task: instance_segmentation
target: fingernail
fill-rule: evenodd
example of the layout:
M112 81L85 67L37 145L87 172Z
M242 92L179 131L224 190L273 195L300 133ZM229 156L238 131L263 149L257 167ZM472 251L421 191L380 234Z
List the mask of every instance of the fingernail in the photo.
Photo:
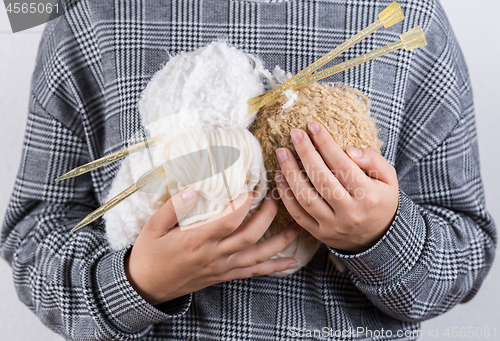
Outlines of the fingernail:
M360 159L361 157L362 159L363 154L362 150L358 148L354 147L349 147L348 149L347 147L347 152L351 157Z
M267 198L268 200L272 200L279 201L280 199L279 194L275 193L276 192L276 188L274 188L268 192L268 196Z
M294 144L296 144L300 142L303 138L302 132L298 129L293 129L291 132L291 137Z
M277 156L279 163L284 163L288 158L286 150L283 148L279 148L276 150Z
M299 235L304 229L299 225L296 226L294 231L296 235Z
M181 195L183 199L186 203L191 201L194 197L195 193L195 190L191 187L187 187L181 194Z
M292 262L294 263L290 263L288 266L288 270L289 269L297 268L298 265L297 262Z
M316 135L320 130L320 128L319 124L315 122L311 122L308 126L308 128L312 135Z
M282 172L281 171L277 171L275 175L275 181L279 183L284 182L285 180Z

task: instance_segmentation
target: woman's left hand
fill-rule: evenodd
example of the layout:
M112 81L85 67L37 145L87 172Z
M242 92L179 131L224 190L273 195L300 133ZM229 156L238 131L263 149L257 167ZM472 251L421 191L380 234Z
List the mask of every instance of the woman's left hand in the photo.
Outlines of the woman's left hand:
M276 177L277 190L288 211L298 224L308 231L316 238L332 248L357 253L365 251L375 244L385 233L392 223L398 207L399 191L396 171L379 153L368 149L348 148L346 154L339 146L327 130L320 123L313 122L309 125L312 141L306 132L298 129L292 130L291 136L295 149L303 164L304 170L300 169L298 163L290 150L283 148L276 150L282 172L277 172Z

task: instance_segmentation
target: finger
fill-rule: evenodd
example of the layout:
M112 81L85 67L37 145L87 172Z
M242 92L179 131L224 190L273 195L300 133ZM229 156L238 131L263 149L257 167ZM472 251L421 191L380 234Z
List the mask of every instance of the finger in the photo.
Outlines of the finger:
M383 182L390 185L397 185L398 181L397 178L397 174L394 167L381 155L373 150L367 149L360 149L353 147L349 147L351 148L347 148L347 153L352 160L362 169L366 171L369 177Z
M311 134L314 144L325 161L328 167L338 179L342 185L346 188L354 189L362 186L366 184L366 176L359 168L340 147L335 141L329 132L320 124L316 122L311 122L308 127L309 131Z
M350 195L349 191L350 189L345 187L326 165L322 157L318 152L306 133L298 128L291 131L291 136L295 149L301 160L305 170L314 186L325 200L334 208L339 208L340 199L349 199Z
M278 210L279 202L275 199L269 193L266 197L261 207L250 219L246 224L235 231L218 242L218 246L223 253L229 254L233 254L254 244L259 240L268 228L275 217Z
M277 272L286 271L284 270L292 269L297 267L297 263L295 259L290 257L282 258L271 259L257 265L251 267L234 269L228 272L225 277L223 281L227 281L235 279L242 279L259 276L268 275Z
M195 188L189 187L170 198L166 203L161 206L158 210L147 222L143 229L146 233L149 232L155 233L163 235L169 230L176 225L176 223L184 217L195 205L198 199L198 194Z
M251 208L253 200L253 196L252 192L246 192L239 195L223 212L204 221L200 222L182 228L189 229L196 228L201 231L205 231L210 232L210 240L218 240L230 234L239 227Z
M299 203L296 199L281 171L276 172L275 180L277 187L278 192L287 210L294 220L301 226L309 231L315 230L319 228L318 221L313 218Z
M295 240L299 234L304 230L297 223L293 223L277 234L256 245L251 246L229 257L228 264L229 268L235 269L236 268L243 268L253 266L264 262L274 256Z
M309 182L304 171L301 170L293 154L287 148L279 148L277 151L277 157L286 180L296 199L303 208L316 220L324 220L331 211L332 209L328 203L324 200Z

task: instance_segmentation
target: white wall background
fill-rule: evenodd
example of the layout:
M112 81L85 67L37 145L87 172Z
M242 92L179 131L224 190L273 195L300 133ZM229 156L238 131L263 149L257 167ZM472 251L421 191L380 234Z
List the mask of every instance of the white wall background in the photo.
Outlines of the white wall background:
M500 91L500 70L498 59L500 52L497 26L500 0L441 0L447 12L468 64L475 96L477 126L479 139L482 173L486 194L487 204L496 221L500 226L500 182L497 175L500 164L498 160L498 129L500 125L500 115L497 102ZM0 219L2 220L20 160L25 125L31 73L34 67L36 52L43 27L38 27L12 35L4 6L0 5L0 144L1 148L0 179ZM444 315L424 323L422 327L423 335L422 340L437 340L429 336L429 330L439 329L439 339L449 339L443 335L447 327L497 328L497 338L500 338L500 298L498 286L500 279L500 260L498 259L479 293L471 302L456 307ZM0 260L0 340L19 341L35 340L39 341L60 340L62 339L42 325L34 314L19 301L13 285L11 269L5 261ZM494 339L493 335L488 339Z

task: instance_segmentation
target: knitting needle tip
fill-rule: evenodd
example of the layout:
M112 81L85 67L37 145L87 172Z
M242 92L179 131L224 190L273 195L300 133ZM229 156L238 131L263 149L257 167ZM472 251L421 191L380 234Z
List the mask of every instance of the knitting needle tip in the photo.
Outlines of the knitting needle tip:
M138 152L142 150L147 149L161 142L165 138L166 134L162 134L146 140L119 151L106 156L99 159L78 167L59 177L55 180L56 182L81 175L86 173L90 171L101 167L110 163L121 159L127 156Z
M57 182L73 177L73 175L72 177L70 173L72 172L69 172L65 174L60 176L54 180L56 181L54 182Z
M146 174L142 177L135 183L111 199L94 211L88 215L71 230L72 233L96 220L117 205L136 192L161 175L165 176L165 171L163 166L158 166L150 172Z
M72 233L84 227L90 223L95 219L92 220L90 215L89 215L86 217L81 221L74 227L73 228L70 232Z

